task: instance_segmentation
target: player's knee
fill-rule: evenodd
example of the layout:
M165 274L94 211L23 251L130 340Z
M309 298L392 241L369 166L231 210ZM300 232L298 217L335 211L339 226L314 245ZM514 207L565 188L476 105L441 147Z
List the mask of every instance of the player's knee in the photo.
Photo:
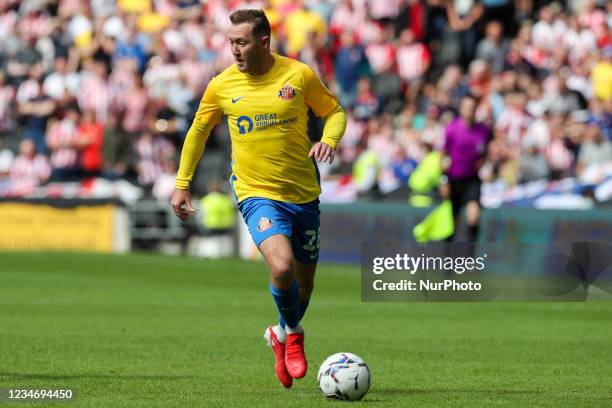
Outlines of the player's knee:
M289 284L293 279L293 274L291 260L277 259L270 265L270 271L272 279L279 281L289 281Z

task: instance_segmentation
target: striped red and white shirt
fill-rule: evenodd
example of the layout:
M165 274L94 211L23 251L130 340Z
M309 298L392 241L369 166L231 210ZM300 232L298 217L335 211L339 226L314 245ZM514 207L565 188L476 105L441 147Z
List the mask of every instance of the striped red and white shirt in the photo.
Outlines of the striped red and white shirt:
M175 152L174 146L162 136L158 136L151 138L142 136L138 139L135 145L135 151L138 157L138 162L137 166L138 172L138 180L141 185L150 185L154 183L157 178L163 171L162 165L164 158L173 157Z
M78 151L75 146L78 137L76 124L67 118L62 120L54 122L49 128L47 134L47 144L52 152L51 157L51 164L53 168L75 168L78 164Z
M106 123L110 99L110 95L108 83L104 79L93 73L88 73L83 76L81 81L77 99L79 107L82 111L88 110L96 112L96 120L102 124Z
M526 113L509 105L502 113L495 124L495 128L501 131L506 135L506 139L510 145L520 147L522 143L523 138L526 133L528 128L532 121L532 118Z
M50 17L46 14L34 15L36 14L31 14L23 18L22 18L17 21L17 25L18 31L22 33L26 33L36 38L40 38L49 34L52 26Z
M125 107L125 101L130 94L134 83L134 73L124 67L120 66L118 69L114 69L110 77L108 86L110 97L109 108L114 111L122 111Z
M81 7L82 0L59 0L58 13L61 16L71 16L76 14L80 11ZM90 2L85 2L88 3Z
M586 12L579 16L579 21L581 26L589 28L592 31L596 31L600 27L605 26L606 22L606 16L605 12L599 9L596 9L590 12Z
M11 167L10 177L15 182L30 182L38 184L45 181L50 177L51 169L47 157L41 154L38 154L31 158L20 155L14 161Z
M372 42L381 34L382 28L379 24L374 22L370 20L366 20L359 26L355 30L356 35L357 33L357 38L359 42L366 45Z
M400 0L368 0L368 7L371 18L378 20L382 19L387 18L393 19L399 15L400 5Z
M0 37L5 38L11 33L13 33L15 28L18 17L17 13L12 10L10 11L6 11L0 15Z
M344 31L353 31L364 24L367 18L365 11L350 7L346 3L335 8L331 17L330 27L332 32L337 34Z
M531 44L521 49L520 53L522 57L531 64L537 67L545 67L549 61L549 59L546 54L543 50Z
M371 44L367 46L365 52L372 70L374 74L379 74L387 71L393 67L395 62L396 52L394 45L387 43L381 43L379 44Z
M17 90L16 99L18 103L23 103L31 101L41 95L42 91L40 83L36 80L32 79L28 79L20 84Z
M133 89L126 97L124 101L125 103L125 113L123 119L123 127L126 131L134 133L142 130L144 126L144 121L149 99L148 98L148 94L145 88L137 90Z
M206 63L195 60L185 59L180 64L180 70L188 85L189 89L203 91L206 84L211 80L214 75L214 65L211 63Z
M430 61L431 57L428 49L425 45L416 43L412 45L400 47L397 51L396 56L396 60L398 65L398 69L400 77L406 80L412 80L421 77L424 73Z
M564 171L569 170L572 164L574 157L573 153L567 148L561 139L554 139L545 147L544 151L544 155L550 166L552 170Z

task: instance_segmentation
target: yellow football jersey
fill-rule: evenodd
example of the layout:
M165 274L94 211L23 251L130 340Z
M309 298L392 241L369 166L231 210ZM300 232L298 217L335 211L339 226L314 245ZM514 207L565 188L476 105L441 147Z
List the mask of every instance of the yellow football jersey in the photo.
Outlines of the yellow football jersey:
M250 197L261 197L293 203L305 203L315 200L320 193L317 165L308 156L312 144L308 136L307 127L309 106L318 117L326 118L322 141L335 148L346 127L346 117L336 98L321 82L313 70L301 62L274 54L275 63L265 75L255 76L241 72L233 65L211 80L204 94L190 130L185 141L176 184L177 188L188 188L199 159L204 149L204 144L213 126L219 122L223 114L227 116L232 146L232 187L239 202Z

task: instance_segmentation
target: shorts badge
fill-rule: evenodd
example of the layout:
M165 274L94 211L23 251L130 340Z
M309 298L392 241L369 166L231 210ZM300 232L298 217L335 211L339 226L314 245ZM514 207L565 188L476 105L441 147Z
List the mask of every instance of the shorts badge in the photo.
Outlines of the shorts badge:
M273 223L269 218L264 217L260 218L260 219L258 223L257 230L259 232L263 232L272 227Z

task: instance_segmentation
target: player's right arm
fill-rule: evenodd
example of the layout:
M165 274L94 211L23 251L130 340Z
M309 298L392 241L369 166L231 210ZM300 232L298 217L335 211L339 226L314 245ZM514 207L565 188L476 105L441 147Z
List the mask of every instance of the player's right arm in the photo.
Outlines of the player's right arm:
M184 221L188 218L189 214L194 211L191 204L190 197L189 188L199 161L203 154L206 142L213 128L220 120L222 112L217 100L215 77L208 85L184 142L174 192L171 199L172 206L176 215Z
M308 67L304 72L305 102L314 112L319 117L324 118L324 123L323 134L320 142L316 142L312 147L309 153L309 157L313 157L318 161L325 161L329 159L330 165L333 160L336 148L346 128L347 121L345 113L335 96L324 86L314 70Z

